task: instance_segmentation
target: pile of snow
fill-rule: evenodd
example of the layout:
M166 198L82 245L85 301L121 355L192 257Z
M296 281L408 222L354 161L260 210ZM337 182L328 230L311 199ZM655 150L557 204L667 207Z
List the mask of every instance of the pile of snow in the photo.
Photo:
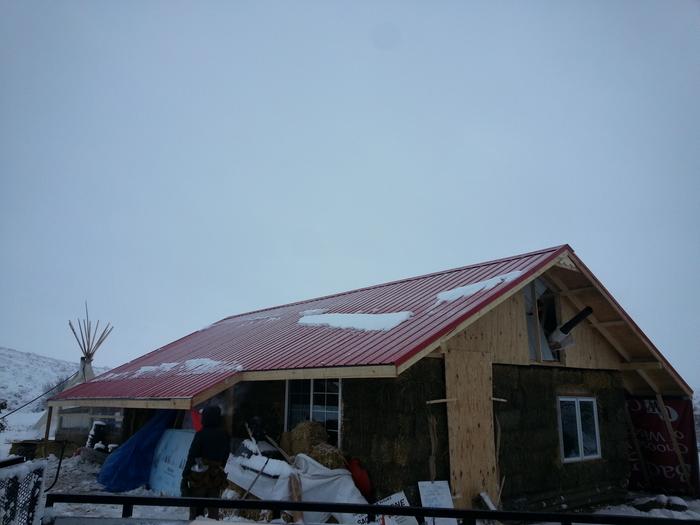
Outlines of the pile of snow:
M379 314L368 314L358 313L352 314L330 313L313 313L304 315L299 319L298 323L304 325L327 326L337 328L361 330L362 331L387 331L392 329L411 317L413 313L409 311Z
M481 291L489 290L502 283L510 282L518 278L523 273L517 270L485 280L469 284L449 290L443 291L437 294L437 303L453 301L460 298L470 296Z

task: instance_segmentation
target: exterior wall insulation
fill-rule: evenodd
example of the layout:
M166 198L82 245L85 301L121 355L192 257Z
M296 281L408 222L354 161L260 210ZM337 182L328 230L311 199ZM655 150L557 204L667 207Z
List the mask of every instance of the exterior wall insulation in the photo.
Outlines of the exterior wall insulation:
M620 372L504 365L493 365L494 397L506 399L505 403L494 403L496 426L500 428L500 442L498 460L501 479L506 478L501 499L507 509L555 508L584 506L619 497L621 490L627 487L630 473L627 444L628 440L625 411L625 396ZM602 458L569 463L565 463L561 460L557 406L557 396L591 396L596 398Z

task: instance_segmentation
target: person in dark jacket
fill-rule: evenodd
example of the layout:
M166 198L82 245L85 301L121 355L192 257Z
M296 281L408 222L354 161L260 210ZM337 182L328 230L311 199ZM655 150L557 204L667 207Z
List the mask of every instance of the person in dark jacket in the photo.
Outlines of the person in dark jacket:
M204 497L219 498L227 484L227 480L224 468L230 452L230 438L222 426L221 412L218 406L205 407L202 413L202 429L196 433L191 444L183 473L181 488L182 495L190 497ZM204 507L190 507L190 520L194 520L198 515L204 515ZM219 519L219 508L208 508L208 517L212 519Z

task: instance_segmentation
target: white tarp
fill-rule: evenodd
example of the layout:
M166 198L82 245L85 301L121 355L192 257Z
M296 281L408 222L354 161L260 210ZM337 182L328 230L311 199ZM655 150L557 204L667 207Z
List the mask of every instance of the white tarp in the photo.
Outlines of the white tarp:
M270 459L265 467L266 458L255 456L248 458L230 456L225 469L229 479L245 490L250 489L250 493L261 499L278 500L291 500L289 477L293 472L299 476L302 489L302 501L316 501L367 504L366 500L356 487L348 470L344 469L329 469L305 454L297 454L292 467L281 461ZM305 512L304 521L311 523L324 523L330 517L330 513L315 513ZM356 517L351 514L332 514L339 523L356 524ZM257 479L258 472L262 472Z

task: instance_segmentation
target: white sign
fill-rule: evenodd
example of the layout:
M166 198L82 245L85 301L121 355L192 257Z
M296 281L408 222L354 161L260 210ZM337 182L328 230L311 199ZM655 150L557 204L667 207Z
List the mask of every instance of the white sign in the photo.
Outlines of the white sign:
M384 505L402 507L406 507L410 506L404 492L402 491L396 493L375 502L375 505ZM398 525L418 525L416 518L412 516L386 516L390 519L385 521L385 523L390 521L395 523ZM368 523L368 516L365 514L355 514L357 525L364 525Z
M421 499L421 503L423 507L443 508L454 508L453 502L448 482L446 481L424 481L418 482L418 486ZM429 525L457 525L457 520L454 518L438 518L428 517L425 522Z
M155 451L151 468L149 484L152 490L170 496L180 496L180 485L183 471L187 458L190 446L195 434L194 430L182 430L170 429L165 431L158 444Z

